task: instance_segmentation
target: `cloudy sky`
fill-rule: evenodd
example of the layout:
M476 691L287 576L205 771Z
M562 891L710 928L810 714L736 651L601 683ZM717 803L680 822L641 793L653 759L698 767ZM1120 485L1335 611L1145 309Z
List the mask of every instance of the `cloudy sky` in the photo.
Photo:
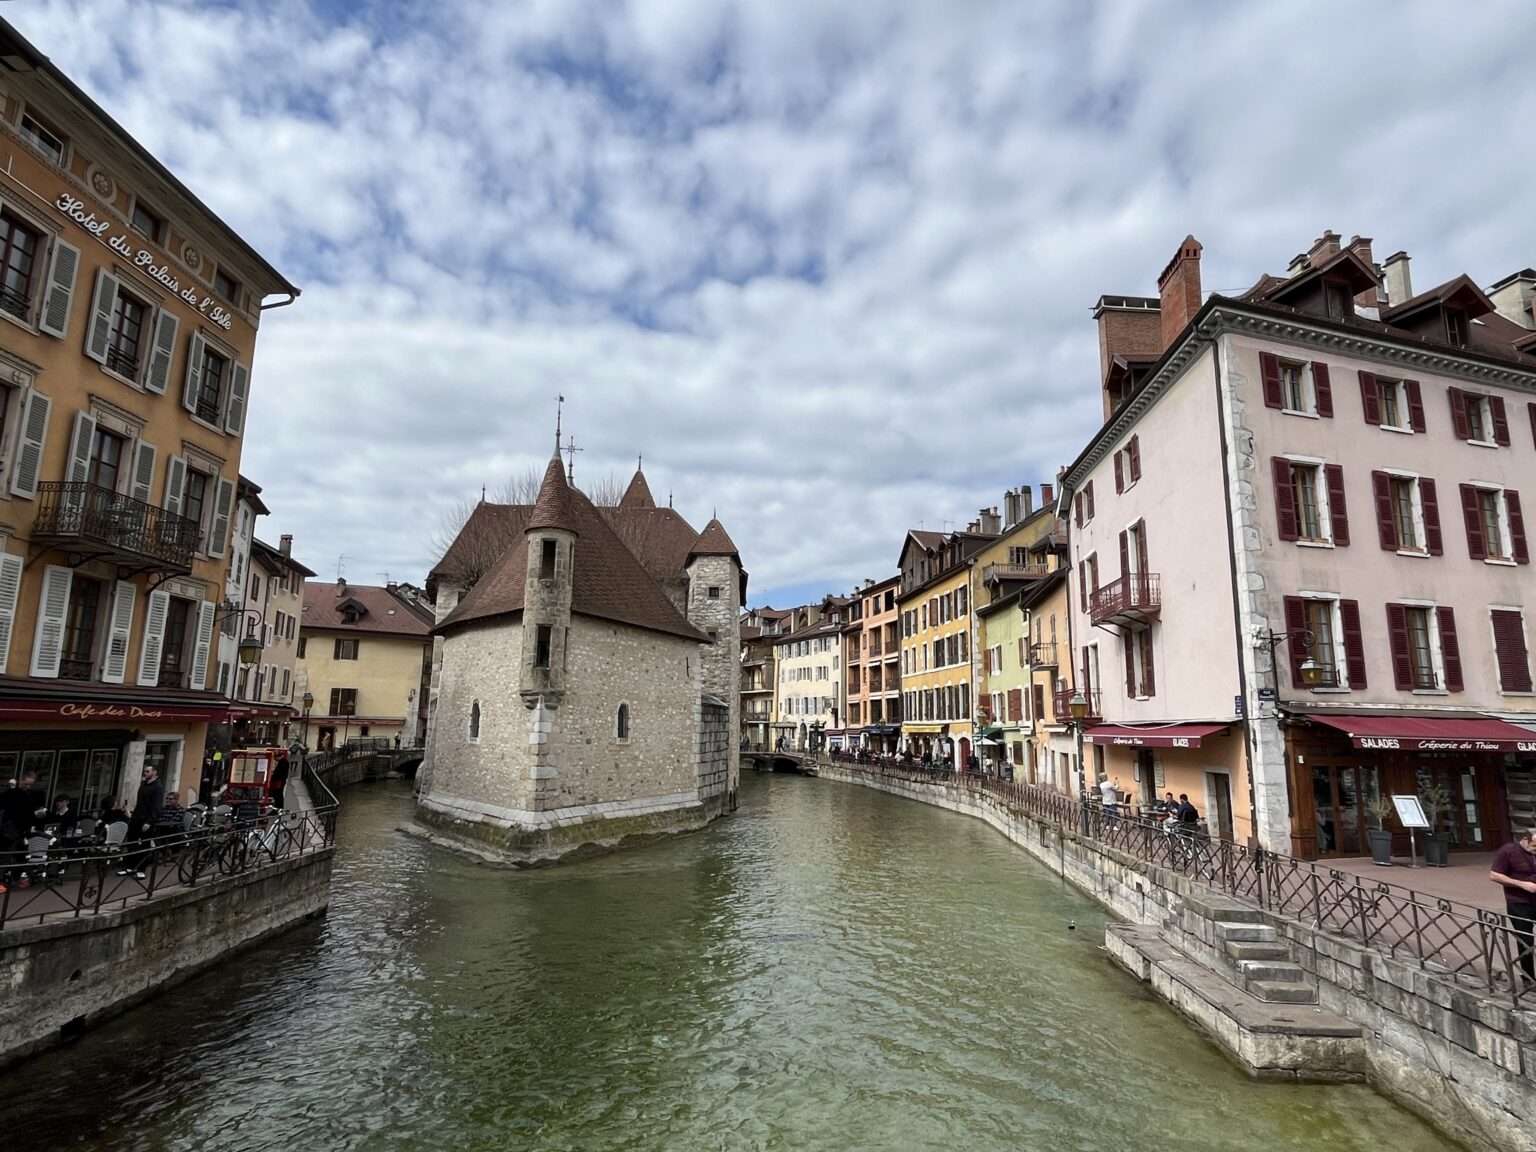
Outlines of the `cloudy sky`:
M565 393L579 481L629 474L641 452L653 490L700 526L717 508L752 571L752 602L782 603L892 573L906 526L959 527L1009 486L1049 479L1097 425L1095 299L1102 292L1154 294L1156 274L1187 232L1203 241L1206 291L1240 290L1328 229L1374 236L1377 256L1407 248L1420 287L1465 270L1483 283L1536 260L1530 137L1536 114L1530 66L1536 11L1529 3L1483 4L1473 20L1450 4L1102 4L657 0L637 3L288 0L209 5L141 0L28 0L3 7L13 21L304 291L297 305L264 317L242 471L264 485L272 512L261 533L294 532L298 555L323 575L422 580L445 509L548 459L556 393Z

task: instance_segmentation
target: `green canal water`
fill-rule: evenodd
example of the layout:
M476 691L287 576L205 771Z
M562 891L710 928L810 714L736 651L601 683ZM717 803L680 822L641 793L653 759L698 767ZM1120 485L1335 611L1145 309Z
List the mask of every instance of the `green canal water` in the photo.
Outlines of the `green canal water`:
M1290 1150L1441 1152L1443 1139L1366 1088L1256 1085L1108 960L1101 949L1104 914L979 822L843 784L792 777L747 778L738 815L696 835L582 864L525 874L487 870L397 833L412 804L405 784L362 786L345 794L332 906L324 921L284 936L0 1078L5 1148L146 1150L484 1149L675 1150L793 1149Z

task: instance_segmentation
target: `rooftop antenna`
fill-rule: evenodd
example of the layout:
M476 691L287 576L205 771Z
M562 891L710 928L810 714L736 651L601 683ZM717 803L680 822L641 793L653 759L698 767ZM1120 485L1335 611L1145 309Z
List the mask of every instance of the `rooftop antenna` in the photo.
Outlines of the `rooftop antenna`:
M338 583L343 579L345 571L345 561L347 558L344 553L338 555L336 571L336 579Z
M388 571L380 571L375 574L382 577L386 586L390 583L390 575Z
M576 447L573 435L568 437L565 449L568 458L567 473L568 484L574 485L574 454L585 449Z
M637 472L643 471L643 454L637 454Z
M564 398L562 393L557 396L557 420L555 432L555 449L557 456L561 450L561 424L563 404Z
M668 507L671 508L673 507L673 493L669 488L668 499Z

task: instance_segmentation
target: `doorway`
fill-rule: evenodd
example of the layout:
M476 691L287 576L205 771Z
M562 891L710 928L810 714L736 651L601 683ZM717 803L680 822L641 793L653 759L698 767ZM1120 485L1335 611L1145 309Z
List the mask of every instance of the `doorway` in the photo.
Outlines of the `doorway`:
M1422 756L1415 773L1417 791L1421 797L1434 785L1442 786L1449 801L1448 831L1450 835L1450 848L1477 849L1485 847L1490 843L1483 806L1479 793L1475 764L1450 762L1427 763Z
M1234 838L1230 778L1227 772L1207 771L1205 777L1207 800L1207 831L1230 843Z
M1378 772L1375 767L1318 764L1312 766L1312 777L1318 856L1350 856L1365 854L1367 804L1379 794Z
M967 737L961 737L959 741L959 760L956 771L962 773L970 771L971 757L971 740Z

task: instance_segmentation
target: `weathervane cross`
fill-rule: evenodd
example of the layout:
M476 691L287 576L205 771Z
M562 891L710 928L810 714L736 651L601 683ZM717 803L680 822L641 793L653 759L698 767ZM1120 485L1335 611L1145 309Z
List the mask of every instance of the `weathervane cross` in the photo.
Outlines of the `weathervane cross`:
M574 437L572 434L567 440L564 450L567 454L567 474L568 483L574 484L574 454L585 449L577 447L574 441Z

